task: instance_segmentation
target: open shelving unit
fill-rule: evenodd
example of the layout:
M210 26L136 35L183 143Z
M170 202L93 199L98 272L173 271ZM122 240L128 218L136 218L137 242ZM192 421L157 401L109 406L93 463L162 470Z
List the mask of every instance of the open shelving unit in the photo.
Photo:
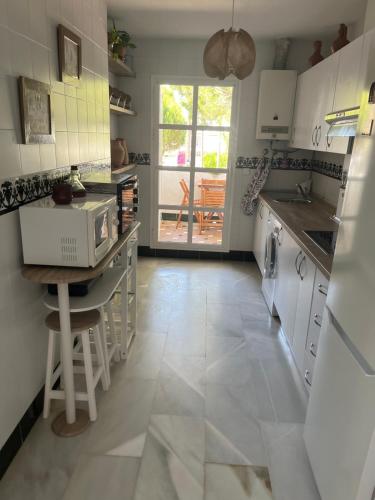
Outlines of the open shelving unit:
M115 114L118 115L137 116L137 114L135 111L125 108L117 106L113 104L110 104L110 112Z
M130 77L134 78L136 75L135 73L130 67L120 60L114 58L111 52L109 52L108 55L108 61L109 71L114 74L118 76L125 77Z

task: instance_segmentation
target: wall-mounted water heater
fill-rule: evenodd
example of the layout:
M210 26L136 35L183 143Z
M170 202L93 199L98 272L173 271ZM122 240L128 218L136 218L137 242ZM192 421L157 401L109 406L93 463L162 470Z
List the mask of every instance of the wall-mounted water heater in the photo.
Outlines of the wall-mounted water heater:
M257 119L256 139L275 140L289 140L291 132L293 116L297 77L297 72L293 70L262 70L260 78Z

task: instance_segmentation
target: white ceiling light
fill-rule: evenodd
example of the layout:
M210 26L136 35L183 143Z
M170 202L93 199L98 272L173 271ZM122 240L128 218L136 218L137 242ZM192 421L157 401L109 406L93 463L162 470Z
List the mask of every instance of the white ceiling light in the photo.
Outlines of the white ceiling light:
M256 56L256 50L254 42L249 33L242 29L237 31L233 29L234 19L234 0L233 0L232 9L232 22L231 27L227 32L223 29L215 33L208 41L204 50L203 61L205 73L210 77L222 80L231 74L235 75L240 81L250 75L254 68Z

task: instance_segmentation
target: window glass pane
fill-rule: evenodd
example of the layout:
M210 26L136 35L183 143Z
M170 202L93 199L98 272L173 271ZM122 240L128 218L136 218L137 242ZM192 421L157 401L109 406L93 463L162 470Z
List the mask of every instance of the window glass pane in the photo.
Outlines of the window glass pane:
M225 202L226 180L226 174L208 173L196 173L194 183L194 202L195 206L206 207L224 207Z
M159 205L177 205L188 206L189 202L190 180L190 176L189 172L161 171L159 171Z
M161 124L187 125L191 125L192 121L193 97L193 87L191 86L173 85L165 84L160 86L160 106L159 119Z
M231 120L231 112L233 87L216 86L218 87L210 86L200 86L198 90L198 125L213 126L230 126Z
M194 244L207 245L222 245L222 232L224 216L224 212L221 211L215 212L197 211L194 212L193 227L192 241Z
M207 130L201 130L197 131L196 146L196 153L195 166L199 168L227 168L228 164L229 138L231 133L227 132Z
M159 165L164 166L190 166L191 162L191 130L159 129Z
M177 210L159 209L159 230L158 237L159 241L165 242L180 243L186 243L188 239L188 211Z

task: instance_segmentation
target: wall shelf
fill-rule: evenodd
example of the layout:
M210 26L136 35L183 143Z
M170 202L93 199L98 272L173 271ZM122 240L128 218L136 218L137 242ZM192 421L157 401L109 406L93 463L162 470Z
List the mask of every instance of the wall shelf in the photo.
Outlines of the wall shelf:
M131 163L127 165L124 165L121 167L114 170L112 170L112 176L115 175L124 173L131 170L136 167L136 165L135 163Z
M137 114L135 111L125 108L117 106L113 104L110 104L110 112L115 114L120 115L137 116Z
M108 61L109 71L114 74L118 76L127 77L133 77L133 79L136 75L134 71L127 65L120 60L118 59L113 58L112 52L108 52Z

